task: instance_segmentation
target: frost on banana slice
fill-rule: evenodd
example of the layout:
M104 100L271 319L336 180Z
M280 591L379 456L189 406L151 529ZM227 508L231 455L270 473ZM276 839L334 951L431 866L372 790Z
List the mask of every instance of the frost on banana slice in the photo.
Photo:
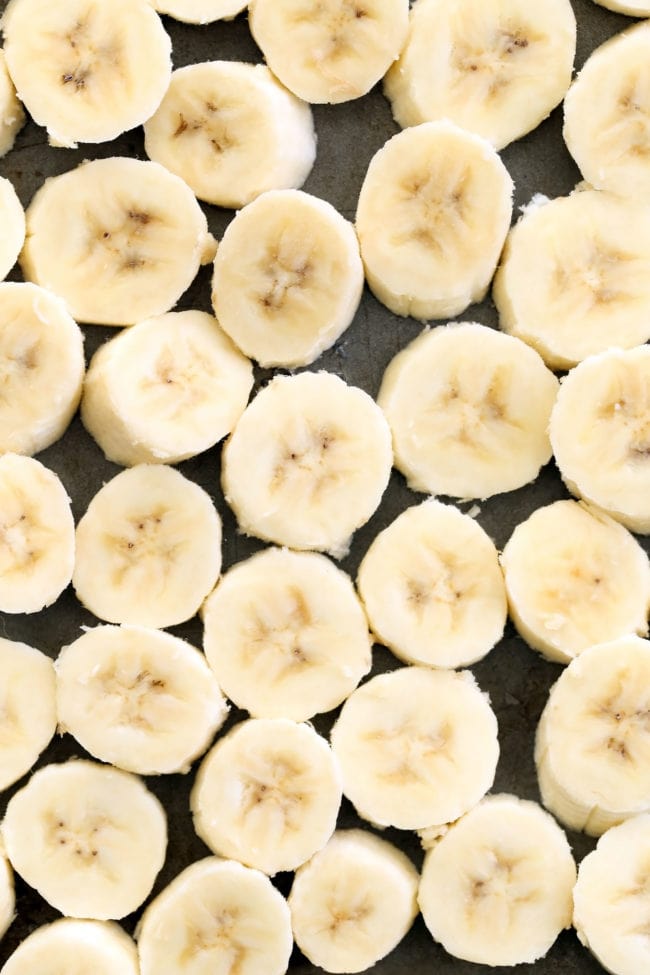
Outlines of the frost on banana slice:
M325 349L331 347L353 320L363 292L364 274L355 229L329 203L297 190L279 190L266 193L240 211L227 228L215 257L212 302L220 324L242 351L264 366L294 366L311 364Z
M316 153L316 137L310 108L282 86L264 65L230 61L213 61L187 66L174 72L169 88L158 110L145 125L145 148L148 155L187 182L199 199L224 207L239 208L267 190L302 186L312 167Z
M463 498L483 498L515 489L535 480L541 467L552 458L547 428L559 383L536 352L517 339L475 323L452 324L425 331L395 357L386 369L377 400L391 426L396 467L404 474L412 490Z
M110 622L163 628L183 622L193 616L216 583L221 567L221 524L219 516L208 494L173 468L162 465L138 465L117 475L100 489L77 526L77 557L72 582L79 600L100 619Z
M28 784L9 800L2 826L2 836L10 862L17 873L60 913L75 917L102 920L122 918L139 907L151 891L155 879L164 862L167 842L165 813L160 803L141 781L129 773L89 761L73 760L63 764L46 766L34 773Z
M13 872L10 864L4 852L0 852L0 937L1 939L15 917L15 896Z
M125 467L140 463L176 463L207 450L231 431L246 405L253 383L252 365L235 347L212 316L200 311L183 311L154 317L119 333L116 337L100 346L91 361L84 384L81 415L84 425L101 447L108 459Z
M109 921L80 920L69 918L63 918L34 930L10 956L2 970L2 975L30 975L47 971L49 975L115 975L139 975L137 950L134 942L119 925Z
M25 113L18 98L12 81L8 72L3 50L0 48L0 157L4 156L12 148L17 134L25 122Z
M29 771L54 735L57 725L55 672L52 661L40 651L25 644L0 638L0 790L6 789ZM0 907L0 919L3 912Z
M214 259L215 243L208 231L206 218L188 185L157 163L122 157L86 161L73 170L46 180L27 208L27 239L19 261L26 279L48 286L63 298L76 321L109 325L128 325L169 311L194 279L200 265Z
M188 771L192 762L206 750L215 733L225 720L228 708L215 678L201 653L187 643L169 634L141 627L101 626L86 632L76 641L62 650L56 663L56 693L60 730L70 732L93 757L123 769L145 775Z
M324 550L339 558L347 551L352 534L371 517L379 504L389 480L392 454L389 426L374 401L360 388L349 386L334 374L306 372L295 376L277 376L255 398L246 409L222 451L222 482L224 493L244 533L294 548Z
M453 668L469 665L484 656L502 637L507 613L505 588L495 546L480 526L471 518L451 506L428 500L405 511L375 538L359 567L358 586L373 630L379 640L407 663Z
M418 829L452 822L476 804L492 785L499 753L496 718L486 695L482 693L471 673L408 667L375 677L353 692L346 702L331 734L332 749L341 766L343 777L343 791L362 817L379 826L392 826L402 829Z
M507 795L495 795L487 798L453 825L426 855L419 890L419 902L425 922L434 939L455 957L483 965L508 966L534 962L545 956L562 930L571 926L572 892L576 877L576 867L565 835L552 818L535 803Z
M284 719L250 719L237 725L213 747L200 766L190 800L196 832L214 853L237 860L272 876L281 871L294 870L325 845L334 830L341 800L341 788L339 767L326 741L309 726Z
M186 23L203 25L219 20L231 20L248 6L247 0L150 0L154 8L160 13Z
M203 607L205 654L223 690L235 704L257 718L289 718L295 721L308 720L318 713L329 711L343 702L371 667L371 643L366 617L349 578L322 555L270 548L231 568L223 577Z
M14 266L24 243L25 233L25 215L19 199L11 182L7 179L0 177L0 281L4 279Z

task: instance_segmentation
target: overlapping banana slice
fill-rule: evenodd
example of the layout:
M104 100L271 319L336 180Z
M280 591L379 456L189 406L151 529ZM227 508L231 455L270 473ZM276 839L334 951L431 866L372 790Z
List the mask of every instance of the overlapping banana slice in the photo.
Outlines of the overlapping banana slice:
M25 233L26 228L24 211L12 183L4 177L0 177L0 282L4 279L14 266L24 243Z
M13 147L16 135L25 122L25 114L21 104L16 95L16 91L7 69L3 50L0 48L0 157L4 156Z
M29 771L42 751L46 748L55 733L57 722L55 673L52 661L37 649L22 643L0 638L0 790L6 789ZM0 907L0 919L4 913Z
M139 975L137 950L134 942L119 925L112 922L63 918L33 930L10 956L2 970L3 975L33 975L40 971L46 971L52 975L68 975L72 973L91 972L95 975Z
M13 872L10 864L3 850L0 854L0 938L4 935L13 920L15 916L15 896Z
M203 25L219 20L229 20L233 18L247 7L247 0L150 0L154 8L160 13L186 23Z

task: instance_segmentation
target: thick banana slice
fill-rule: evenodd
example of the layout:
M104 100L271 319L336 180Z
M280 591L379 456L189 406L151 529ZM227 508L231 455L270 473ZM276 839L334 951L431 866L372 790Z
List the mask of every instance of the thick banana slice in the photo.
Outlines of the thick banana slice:
M109 921L80 920L69 918L62 918L50 924L37 928L24 940L8 959L2 970L2 975L32 975L47 971L49 975L85 975L90 972L94 975L139 975L137 950L134 942L119 925Z
M552 458L547 428L559 383L536 352L517 339L475 323L455 323L425 331L393 359L386 370L377 399L392 429L396 467L404 474L412 490L463 498L483 498L518 488L535 479L541 467Z
M425 922L434 939L455 957L483 965L508 966L534 962L544 957L562 930L571 926L572 910L572 891L576 877L576 867L565 835L552 818L535 803L507 795L495 795L487 798L450 827L425 857L419 891L419 902Z
M25 115L8 72L3 50L0 48L0 157L4 156L13 147L16 135L25 122Z
M14 266L24 243L25 235L25 214L19 199L11 182L7 179L0 177L0 281L4 279ZM4 315L0 305L0 314Z
M486 695L482 693L471 673L408 667L372 678L348 698L331 733L332 750L342 766L344 792L362 817L379 826L394 826L400 829L417 829L449 823L474 806L492 785L499 753L496 718Z
M72 644L63 648L56 663L56 694L60 731L71 733L92 756L120 768L145 775L188 771L192 762L205 751L226 717L228 709L216 680L202 654L187 643L167 633L140 627L101 626L86 632Z
M0 938L2 937L15 917L15 896L13 872L10 864L3 850L0 854Z
M584 503L562 500L538 509L515 529L503 551L501 561L504 571L511 617L525 641L551 660L566 664L588 646L635 632L641 636L647 636L650 605L650 565L647 554L627 530L600 511Z
M270 548L231 568L223 577L202 608L205 654L223 690L235 704L257 718L289 718L300 722L339 706L371 668L371 642L365 615L349 578L322 555Z
M142 123L153 114L165 93L171 74L171 42L158 16L146 0L112 0L108 3L94 0L58 0L53 4L45 0L10 0L1 22L7 66L20 98L36 122L46 127L52 145L74 147L79 142L95 143L109 141Z
M364 272L354 227L327 202L297 190L279 190L266 193L240 211L227 228L216 254L212 287L213 306L220 324L242 351L264 366L294 366L311 364L325 349L331 347L353 320L363 292Z
M0 790L6 789L29 771L42 751L46 748L55 733L57 724L55 671L52 662L46 655L28 645L0 637ZM0 918L4 915L0 906Z
M334 830L341 800L340 771L328 744L308 724L299 724L286 719L251 719L237 725L213 747L200 766L190 800L197 834L213 852L239 861L272 876L281 871L294 870L325 845Z
M140 463L176 463L207 450L230 432L246 406L253 383L253 366L235 347L212 316L200 311L186 311L154 317L119 333L116 337L100 346L91 361L84 384L81 415L84 425L101 447L108 459L125 467Z
M265 66L231 61L213 61L188 66L173 72L170 86L158 110L145 125L145 148L148 156L185 180L199 199L224 207L239 208L267 190L302 186L312 167L316 153L316 137L310 108L282 86Z
M138 465L117 475L96 494L76 528L77 556L72 582L79 600L99 618L111 622L163 628L180 623L192 617L217 581L221 566L221 524L219 516L208 494L173 468L162 465Z
M119 157L87 161L75 169L45 181L32 200L27 211L27 239L19 261L26 279L45 285L61 296L77 321L118 326L131 324L169 311L194 279L200 264L212 261L215 251L214 239L209 235L206 218L188 185L157 163Z
M19 875L56 909L69 916L102 920L122 918L139 907L151 891L155 878L164 863L167 840L165 812L156 798L134 775L89 761L73 760L63 764L44 766L32 776L28 784L9 800L2 826L2 835L11 864Z
M371 517L379 504L389 480L392 454L389 426L373 400L362 389L352 387L333 374L308 372L293 376L277 376L251 401L224 447L222 457L222 484L226 499L234 511L243 532L292 548L324 550L339 558L347 552L352 534Z
M219 20L231 20L248 6L247 0L150 0L154 8L160 13L186 23L203 25Z

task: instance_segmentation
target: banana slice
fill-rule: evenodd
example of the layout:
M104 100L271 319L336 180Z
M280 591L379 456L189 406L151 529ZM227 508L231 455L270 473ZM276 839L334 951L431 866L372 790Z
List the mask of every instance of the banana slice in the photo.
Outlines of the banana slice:
M145 775L189 771L191 763L206 750L216 732L226 719L228 708L215 678L201 653L185 642L169 634L140 627L101 626L86 632L72 644L63 648L56 663L56 694L60 732L70 732L93 757L123 769Z
M636 17L646 17L650 16L650 4L645 0L615 0L595 0L599 5L610 10Z
M27 211L27 239L19 261L26 279L50 288L60 295L77 321L118 326L127 325L169 311L194 279L200 265L214 259L215 242L208 231L206 218L188 185L157 163L119 157L87 161L75 169L45 181L32 200Z
M13 146L17 134L24 124L26 119L24 111L18 98L7 68L3 50L0 48L0 158L9 152Z
M41 0L10 0L1 21L7 66L19 96L36 122L46 127L52 145L75 148L78 142L100 143L111 140L142 123L153 114L165 93L171 74L171 42L158 16L146 0L111 0L110 4L87 0L59 0L54 4Z
M392 430L396 467L404 474L412 490L463 498L484 498L521 487L537 478L540 468L552 458L547 428L559 383L536 352L521 341L475 323L455 323L423 332L390 362L385 372L377 400Z
M203 25L219 20L231 20L248 6L247 0L204 0L150 0L154 8L160 13L186 23Z
M27 785L9 800L2 826L2 835L11 864L18 874L58 911L69 916L102 920L122 918L139 907L151 891L155 878L164 863L167 841L165 812L156 798L134 775L89 761L73 760L63 764L45 766L34 774Z
M419 878L417 871L406 855L389 843L364 830L354 829L335 832L328 844L297 870L288 901L295 940L302 953L315 965L330 973L354 973L369 969L396 947L409 930L418 912L416 896Z
M139 975L137 949L131 938L116 923L105 921L79 920L63 918L38 928L24 940L8 959L2 970L2 975L31 975L47 971L49 975L81 975L91 972L95 975Z
M492 785L499 753L496 718L486 695L482 693L471 673L408 667L372 678L348 698L331 733L332 749L341 766L343 777L343 791L362 817L379 826L390 826L410 830L443 825L456 819L476 804Z
M341 800L340 771L328 744L308 724L299 724L286 719L250 719L237 725L213 747L200 766L190 800L196 832L213 852L239 861L272 876L281 871L294 870L325 845L334 830Z
M77 527L77 557L72 581L78 598L96 616L109 622L163 628L183 622L193 616L216 583L221 567L221 520L208 494L173 468L160 465L138 465L117 475L96 494Z
M246 406L253 383L253 366L235 347L212 316L200 311L186 311L158 316L135 325L99 347L90 364L84 384L81 415L84 425L100 446L109 460L125 466L141 463L176 463L209 449L231 431Z
M4 935L15 917L15 896L13 872L10 864L3 850L0 854L0 939Z
M647 554L627 530L600 511L583 503L562 500L539 509L517 526L503 550L501 561L504 572L511 616L519 632L528 644L552 661L567 663L587 647L635 632L642 637L648 635L648 614L650 610L650 565Z
M432 936L453 956L482 965L507 966L534 962L545 956L562 930L571 926L572 910L572 891L576 878L576 867L565 835L552 818L533 802L502 794L488 797L449 828L426 856L419 889L419 902L425 922Z
M297 190L279 190L266 193L243 209L228 226L215 257L212 297L215 313L221 325L241 350L264 366L294 366L310 364L326 349L332 346L353 320L363 292L364 274L355 229L329 203Z
M30 770L55 733L57 724L55 671L52 662L46 655L26 644L0 638L0 790L6 789ZM0 928L4 911L0 905ZM6 898L0 897L1 906Z
M11 182L0 176L0 281L4 279L15 265L24 242L25 234L25 215L19 199Z
M312 168L316 153L316 139L311 109L283 87L265 66L231 61L213 61L188 66L173 72L170 86L158 110L145 125L145 148L148 156L185 180L199 199L224 207L239 208L267 190L302 186Z
M295 721L308 720L318 713L329 711L341 704L370 669L372 646L365 615L349 578L322 555L270 548L231 568L223 577L202 608L205 654L223 690L235 704L257 718L289 718Z
M349 386L334 374L306 372L295 376L276 376L249 404L222 451L222 485L226 499L233 509L242 532L294 548L323 550L339 558L347 552L352 534L371 517L379 504L389 479L392 455L389 427L375 402L360 388Z

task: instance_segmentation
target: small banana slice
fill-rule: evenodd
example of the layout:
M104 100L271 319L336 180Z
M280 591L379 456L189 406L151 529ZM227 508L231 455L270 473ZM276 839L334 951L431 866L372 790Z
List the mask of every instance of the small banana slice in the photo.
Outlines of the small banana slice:
M7 70L4 52L0 48L0 157L4 156L13 147L16 136L24 124L26 119L24 111L16 93L15 88Z
M150 0L154 8L160 13L186 23L203 25L219 20L231 20L248 6L247 0Z
M323 550L339 558L347 552L352 534L371 517L379 504L389 479L392 455L389 427L375 402L360 388L349 386L334 374L306 372L295 376L276 376L249 404L222 451L222 484L226 499L235 512L240 528L246 533L293 548Z
M170 86L158 110L145 125L145 148L148 156L185 180L199 199L224 207L239 208L267 190L302 186L312 168L316 153L316 137L310 108L282 86L264 65L230 61L211 61L188 66L173 72Z
M84 425L111 461L126 466L142 463L176 463L209 449L230 432L246 406L253 383L253 366L235 347L212 316L200 311L185 311L157 316L125 330L99 347L92 359L84 382L81 415Z
M105 920L122 918L139 907L151 891L155 879L164 862L167 840L165 812L156 798L134 775L89 761L73 760L63 764L46 766L34 773L28 784L9 800L2 826L2 835L10 862L17 873L58 911L71 917Z
M205 751L226 717L228 709L216 680L201 653L184 641L166 633L141 627L100 626L86 632L72 644L63 648L56 663L56 694L60 732L70 732L88 752L96 758L126 770L146 775L189 771L191 763Z
M190 800L196 832L214 853L237 860L272 876L281 871L294 870L325 845L334 830L341 800L340 771L327 742L308 725L284 719L250 719L237 725L212 748L200 766Z
M4 177L0 177L0 282L4 279L14 266L24 243L25 233L25 214L19 199L11 182Z
M206 218L188 185L157 163L122 157L86 161L73 170L46 180L27 208L27 239L19 261L26 279L51 288L64 299L76 321L110 325L128 325L169 311L194 279L200 264L213 260L216 244L208 231Z
M10 864L3 850L0 854L0 939L9 927L15 916L15 896L13 872Z
M645 0L594 0L597 4L610 10L636 17L646 17L650 16L650 4Z
M392 430L396 467L404 474L412 490L463 498L484 498L518 488L536 479L541 467L552 458L547 428L559 383L536 352L517 339L475 323L454 323L423 332L388 364L377 399Z
M0 790L6 789L30 770L55 733L57 724L55 671L52 662L46 655L26 644L0 638ZM0 919L4 913L0 907ZM0 896L0 904L5 900Z
M331 734L332 749L341 766L343 777L343 791L362 817L379 826L391 826L408 830L443 825L456 819L476 804L492 785L499 753L496 718L486 695L482 693L471 673L408 667L374 677L352 693L344 705Z
M535 803L502 794L490 796L452 825L426 855L419 890L419 902L425 922L432 936L454 957L483 965L508 966L534 962L545 956L562 930L571 926L572 910L572 891L576 877L576 867L565 835L552 818Z
M363 292L364 275L355 228L327 202L298 190L279 190L266 193L239 212L227 228L216 254L212 287L213 306L220 324L242 351L264 366L294 366L310 364L326 349L332 346L353 320Z
M103 486L93 499L77 527L77 557L72 581L78 598L96 616L108 622L164 628L192 618L216 583L221 567L221 520L208 494L173 468L162 465L138 465L119 474Z
M134 942L119 925L109 921L80 920L69 918L63 918L35 929L10 956L2 970L2 975L32 975L47 971L49 975L86 975L91 972L95 975L139 975L137 950Z

